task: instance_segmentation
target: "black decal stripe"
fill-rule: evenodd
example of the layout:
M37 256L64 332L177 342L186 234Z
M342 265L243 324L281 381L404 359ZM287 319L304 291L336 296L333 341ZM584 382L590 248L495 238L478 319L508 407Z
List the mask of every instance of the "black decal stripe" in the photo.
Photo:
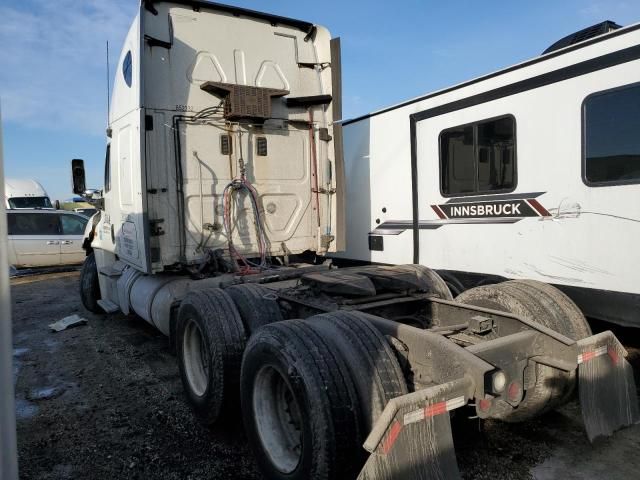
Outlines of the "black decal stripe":
M522 200L536 198L547 192L535 192L531 193L518 193L498 195L489 195L451 198L444 203L452 203L459 204L481 202L488 202L512 200Z
M577 44L530 60L466 82L438 91L371 113L347 120L342 125L347 125L376 116L417 103L467 87L511 72L516 71L561 55L622 35L633 32L634 31L640 29L640 23L627 28L619 29L615 31Z
M419 263L418 204L419 200L417 185L418 167L416 134L418 121L470 107L545 86L632 61L640 58L640 44L572 65L489 91L442 105L410 115L410 134L413 207L414 223L414 246L413 251L414 263Z
M484 224L511 224L516 223L526 217L484 217L480 218L463 218L442 220L424 221L419 221L419 229L428 229L435 228L446 225Z
M369 233L369 235L390 235L395 236L405 232L407 230L405 229L398 230L388 229L376 229Z
M464 203L444 204L439 206L449 219L471 218L488 218L535 217L540 216L540 213L530 205L526 199L521 199L514 201L497 201L486 203Z
M549 85L635 60L640 59L640 44L599 57L588 60L501 87L426 110L411 115L418 121L430 118L509 96Z
M385 222L380 225L375 228L377 229L407 229L412 228L413 222L409 220L404 221L391 221Z
M419 221L417 227L414 231L436 229L448 225L489 224L514 224L527 217L481 217L479 218L464 218L436 220L427 220ZM413 228L413 221L393 221L385 222L375 228L370 234L383 235L397 235L405 231Z

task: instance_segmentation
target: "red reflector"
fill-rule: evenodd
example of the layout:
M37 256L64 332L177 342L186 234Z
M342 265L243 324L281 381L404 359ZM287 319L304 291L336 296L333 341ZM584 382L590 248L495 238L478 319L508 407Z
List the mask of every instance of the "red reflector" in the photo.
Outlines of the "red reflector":
M425 412L424 410L425 417L431 417L437 415L442 414L447 412L447 406L446 402L440 402L435 404L425 407Z
M489 410L491 407L491 400L487 399L483 399L479 401L479 406L480 410L485 412Z
M519 383L514 381L509 385L508 390L508 394L509 400L514 401L518 401L520 400L522 391Z
M607 352L609 356L614 364L618 364L619 360L619 357L617 352L612 348L608 348Z
M392 426L386 439L382 446L382 451L383 449L384 454L388 454L392 448L398 437L402 429L402 426L397 420Z

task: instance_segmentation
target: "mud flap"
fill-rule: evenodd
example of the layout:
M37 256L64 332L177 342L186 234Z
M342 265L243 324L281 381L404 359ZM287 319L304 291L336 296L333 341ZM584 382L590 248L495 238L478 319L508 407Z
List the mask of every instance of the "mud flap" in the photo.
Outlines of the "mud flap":
M592 441L601 436L608 436L620 428L640 422L640 417L638 401L632 367L625 359L627 352L610 330L591 337L578 341L578 368L579 396L585 425L588 437Z
M357 480L410 480L459 479L460 475L454 450L449 414L451 410L466 405L474 383L466 377L461 379L402 396L390 401L375 425L363 447L371 453Z

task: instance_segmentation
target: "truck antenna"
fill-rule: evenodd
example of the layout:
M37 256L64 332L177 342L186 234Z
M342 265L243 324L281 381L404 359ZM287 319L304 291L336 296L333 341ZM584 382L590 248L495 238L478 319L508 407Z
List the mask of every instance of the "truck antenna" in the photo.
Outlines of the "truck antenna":
M109 126L110 108L110 75L109 52L109 42L107 39L106 44L106 65L107 87L107 127Z

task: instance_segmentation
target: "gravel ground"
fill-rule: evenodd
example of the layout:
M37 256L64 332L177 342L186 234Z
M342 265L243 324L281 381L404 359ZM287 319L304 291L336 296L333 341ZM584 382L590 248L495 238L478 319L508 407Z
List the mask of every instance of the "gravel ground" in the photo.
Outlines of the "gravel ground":
M22 479L261 479L247 445L240 419L221 430L210 430L197 424L185 403L175 360L169 352L167 340L141 320L120 315L98 316L85 311L78 300L78 272L67 272L40 276L17 278L12 281L14 333L14 379L16 390L20 470ZM640 469L640 426L631 427L593 445L589 444L583 429L578 405L574 402L531 422L516 425L460 419L454 420L454 438L459 464L464 478L510 479L591 478L623 479L635 477ZM633 330L617 330L617 334L628 349L640 386L640 334ZM77 312L89 320L88 325L57 333L50 333L47 324Z

